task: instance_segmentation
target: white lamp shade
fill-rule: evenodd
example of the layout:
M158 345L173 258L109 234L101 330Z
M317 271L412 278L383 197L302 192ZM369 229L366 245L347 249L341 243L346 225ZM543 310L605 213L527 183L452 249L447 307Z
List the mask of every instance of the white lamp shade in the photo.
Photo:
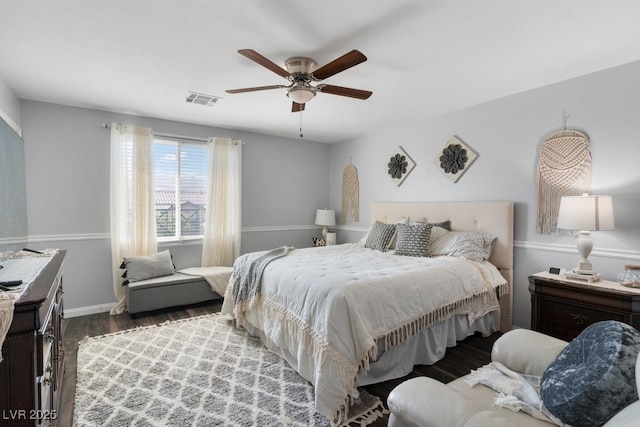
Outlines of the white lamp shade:
M316 225L327 226L333 226L336 224L335 219L335 211L328 209L317 209L316 213L315 222Z
M557 224L557 228L585 231L612 230L615 228L613 212L612 196L584 195L586 196L564 196L561 199Z

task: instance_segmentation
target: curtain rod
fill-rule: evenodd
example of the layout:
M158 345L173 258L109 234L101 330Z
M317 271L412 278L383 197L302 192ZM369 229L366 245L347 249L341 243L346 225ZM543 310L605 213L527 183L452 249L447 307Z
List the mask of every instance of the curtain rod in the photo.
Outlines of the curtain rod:
M169 138L178 139L197 142L203 143L207 143L208 139L204 138L200 138L194 137L184 136L168 134L158 133L154 132L153 135L162 138ZM104 123L103 122L102 127L109 129L111 127L108 123Z

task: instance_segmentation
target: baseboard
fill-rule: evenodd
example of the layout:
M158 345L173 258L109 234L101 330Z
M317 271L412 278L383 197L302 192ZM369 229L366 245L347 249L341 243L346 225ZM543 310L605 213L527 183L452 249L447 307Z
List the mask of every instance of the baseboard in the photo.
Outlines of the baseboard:
M110 312L111 308L116 304L114 303L107 304L103 304L81 307L77 308L65 309L64 312L65 318L70 318L83 316L107 312Z

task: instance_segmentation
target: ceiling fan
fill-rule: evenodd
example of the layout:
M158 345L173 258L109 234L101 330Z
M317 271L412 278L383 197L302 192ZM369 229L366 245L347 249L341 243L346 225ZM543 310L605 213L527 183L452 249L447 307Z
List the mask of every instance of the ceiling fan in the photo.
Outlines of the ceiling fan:
M305 109L305 105L319 92L365 100L372 95L371 91L350 88L325 84L312 85L311 83L320 81L361 63L367 60L366 56L357 50L353 50L319 68L316 61L307 57L290 57L285 62L285 69L279 66L254 50L250 49L242 49L237 52L290 81L290 85L273 85L227 90L226 92L232 94L274 89L286 89L287 96L292 99L292 112L298 112Z

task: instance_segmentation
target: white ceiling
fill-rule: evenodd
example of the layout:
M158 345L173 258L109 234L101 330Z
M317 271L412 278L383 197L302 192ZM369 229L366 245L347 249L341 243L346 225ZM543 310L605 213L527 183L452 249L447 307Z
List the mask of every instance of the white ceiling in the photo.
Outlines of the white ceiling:
M0 79L20 98L298 138L301 118L305 139L330 143L349 139L379 129L438 115L461 108L640 59L640 0L323 0L242 0L0 0ZM252 48L282 67L289 56L312 56L320 66L355 48L366 54L368 61L327 79L323 83L374 91L372 97L365 101L322 93L308 103L303 115L291 113L291 103L282 89L231 95L225 89L288 83L285 79L237 53L242 48ZM223 97L212 107L188 104L183 100L189 90Z

